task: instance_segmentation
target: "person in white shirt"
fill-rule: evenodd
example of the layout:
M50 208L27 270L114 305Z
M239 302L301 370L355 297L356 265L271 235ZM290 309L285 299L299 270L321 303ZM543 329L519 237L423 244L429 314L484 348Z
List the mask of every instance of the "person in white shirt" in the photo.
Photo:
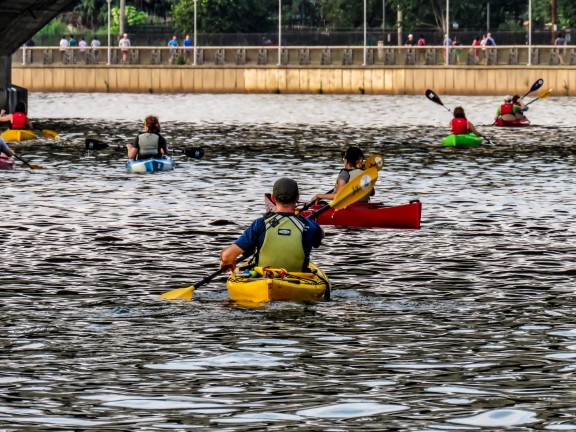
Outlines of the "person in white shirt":
M128 50L131 45L129 38L128 40L128 35L125 33L119 42L119 47L121 48L122 60L122 64L127 64Z
M62 36L62 37L59 44L61 57L61 62L66 64L67 60L67 52L69 45L68 41L65 36Z

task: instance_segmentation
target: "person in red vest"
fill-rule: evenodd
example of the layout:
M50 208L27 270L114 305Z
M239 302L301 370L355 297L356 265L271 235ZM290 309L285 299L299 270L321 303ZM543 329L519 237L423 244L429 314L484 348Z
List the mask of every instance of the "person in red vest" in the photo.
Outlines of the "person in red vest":
M472 133L478 136L482 136L476 129L472 123L467 120L464 109L459 106L455 108L453 113L454 117L450 122L450 126L452 131L452 134L457 135L464 134L468 134Z
M24 102L20 101L16 105L14 114L5 114L5 111L0 112L0 122L11 122L11 129L20 130L28 129L32 129L33 126L26 114L26 106Z
M495 122L499 120L500 118L504 121L512 121L516 119L515 113L522 110L521 106L514 105L513 100L513 96L507 95L504 99L504 103L498 109L495 118Z

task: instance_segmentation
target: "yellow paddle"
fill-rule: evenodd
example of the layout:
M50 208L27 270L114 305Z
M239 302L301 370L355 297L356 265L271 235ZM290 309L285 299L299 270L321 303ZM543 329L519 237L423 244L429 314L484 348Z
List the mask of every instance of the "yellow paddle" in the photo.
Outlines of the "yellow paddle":
M536 100L545 98L549 96L553 93L553 89L548 89L543 92L536 98L527 103L526 106L536 101Z
M384 157L380 154L375 154L366 159L366 160L364 164L364 169L367 169L376 166L378 170L381 170L384 164Z
M316 218L321 214L331 209L338 210L342 209L355 202L370 193L378 177L378 169L374 166L350 180L338 193L332 201L317 211L312 213L308 218ZM219 275L227 271L229 267L224 267L205 277L197 283L188 287L175 289L160 295L160 297L169 300L174 300L181 299L191 301L193 291L199 287L206 284ZM237 259L238 263L244 260L249 256L242 256Z
M43 166L31 164L27 161L18 155L14 153L13 154L14 158L15 157L26 165L31 169L44 169L44 167Z

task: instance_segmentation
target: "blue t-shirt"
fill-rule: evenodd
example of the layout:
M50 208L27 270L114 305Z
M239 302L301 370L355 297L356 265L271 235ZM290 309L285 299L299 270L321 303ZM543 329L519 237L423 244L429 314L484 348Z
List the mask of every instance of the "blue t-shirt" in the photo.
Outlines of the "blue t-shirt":
M168 43L169 46L176 47L178 46L178 42L175 40L170 40Z
M0 138L0 153L3 153L7 155L10 150L4 139Z
M234 243L244 251L244 255L250 255L254 253L257 247L259 249L263 244L266 232L265 222L265 218L263 217L254 221ZM310 219L303 219L305 224L303 235L303 246L306 259L309 259L312 248L320 245L324 235L322 228L314 221ZM278 214L289 216L295 214L291 213L279 212Z
M183 41L183 45L186 47L191 47L192 45L192 40L188 39L186 39Z

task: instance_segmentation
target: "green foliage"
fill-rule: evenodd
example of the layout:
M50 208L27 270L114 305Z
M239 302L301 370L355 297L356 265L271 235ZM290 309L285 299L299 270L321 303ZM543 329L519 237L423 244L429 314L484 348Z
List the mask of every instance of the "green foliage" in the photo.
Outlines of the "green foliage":
M260 32L269 30L273 25L271 18L275 14L274 7L277 3L270 0L197 0L197 25L199 30L206 33ZM176 28L183 33L189 33L193 31L194 19L194 0L180 0L172 7L172 17Z
M128 25L134 25L143 24L147 22L148 15L144 12L139 10L132 6L126 6L125 11L125 20ZM120 18L120 7L113 7L111 10L112 21L111 26L115 28L118 33Z
M60 36L69 33L68 27L60 18L56 18L50 22L40 30L37 34L40 36Z

